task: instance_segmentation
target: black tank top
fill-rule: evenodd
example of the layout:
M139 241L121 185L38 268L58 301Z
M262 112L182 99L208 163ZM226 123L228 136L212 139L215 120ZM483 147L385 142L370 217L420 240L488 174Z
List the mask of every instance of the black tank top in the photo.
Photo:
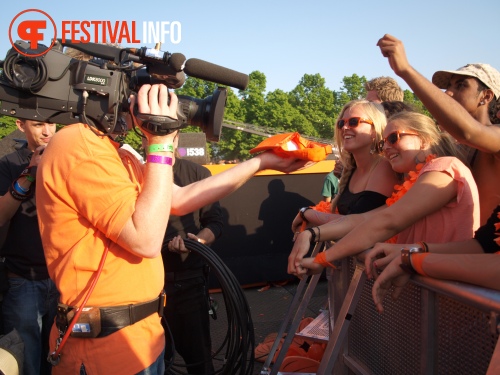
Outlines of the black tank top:
M339 199L337 205L338 212L343 215L364 213L384 205L388 197L380 193L367 190L356 193L351 193L349 187L352 176L352 173L346 186Z

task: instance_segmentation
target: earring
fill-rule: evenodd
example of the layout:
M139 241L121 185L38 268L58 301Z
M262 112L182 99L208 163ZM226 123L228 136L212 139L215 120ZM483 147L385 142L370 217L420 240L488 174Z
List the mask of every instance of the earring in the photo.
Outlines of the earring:
M372 145L370 149L370 155L371 155L375 154L378 150L377 149L377 145L375 139L373 139Z
M484 105L485 103L486 102L482 101L481 100L480 105Z

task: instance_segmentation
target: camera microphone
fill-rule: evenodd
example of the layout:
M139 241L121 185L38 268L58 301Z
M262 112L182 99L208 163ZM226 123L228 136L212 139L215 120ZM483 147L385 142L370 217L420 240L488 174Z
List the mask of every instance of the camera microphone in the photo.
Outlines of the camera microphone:
M209 81L214 82L244 90L247 88L249 80L248 75L211 63L198 59L192 58L185 61L184 71L187 75Z
M143 47L141 48L132 48L128 49L131 53L142 58L141 61L149 61L155 63L161 62L168 65L171 68L177 72L182 72L182 67L186 59L184 55L180 53L171 53L158 50L150 48Z

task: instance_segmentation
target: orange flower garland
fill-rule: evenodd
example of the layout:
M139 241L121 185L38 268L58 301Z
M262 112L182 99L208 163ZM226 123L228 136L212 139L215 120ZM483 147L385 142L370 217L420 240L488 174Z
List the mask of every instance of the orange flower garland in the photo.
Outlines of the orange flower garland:
M420 172L424 165L436 158L436 155L432 154L426 157L425 163L420 163L416 165L416 170L409 172L407 177L405 177L405 181L400 185L395 185L393 194L386 201L386 205L390 206L400 199L401 197L405 195L408 190L413 186L418 178Z

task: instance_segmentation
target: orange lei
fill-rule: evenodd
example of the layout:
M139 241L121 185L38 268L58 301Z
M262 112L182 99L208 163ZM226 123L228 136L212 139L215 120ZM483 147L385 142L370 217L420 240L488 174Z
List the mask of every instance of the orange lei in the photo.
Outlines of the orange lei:
M405 177L405 181L400 185L395 185L393 194L386 201L386 205L390 206L400 199L415 183L423 166L435 158L436 158L436 155L432 154L426 157L425 163L420 163L416 165L416 170L409 172L407 177Z

